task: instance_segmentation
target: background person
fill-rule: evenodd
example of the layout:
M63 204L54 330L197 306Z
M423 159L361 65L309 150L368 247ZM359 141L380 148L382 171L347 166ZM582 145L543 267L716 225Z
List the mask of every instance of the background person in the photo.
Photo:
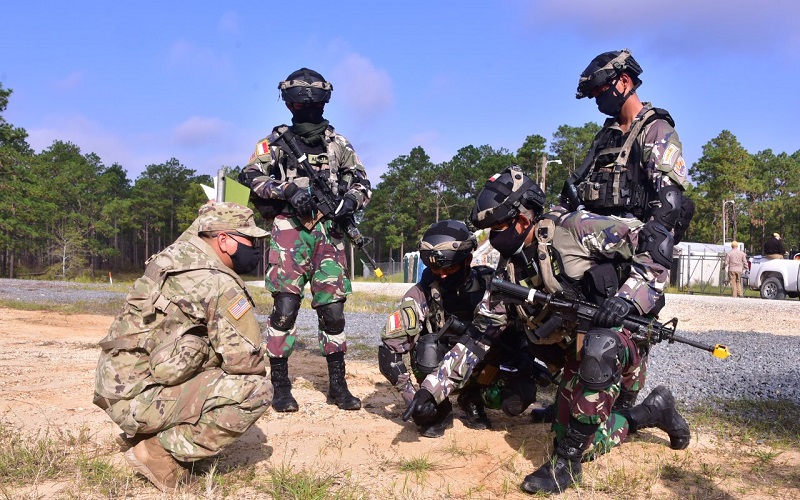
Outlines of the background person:
M763 254L768 259L783 259L786 253L780 234L776 232L771 237L766 240L763 246Z
M726 254L726 267L728 271L728 275L732 293L732 297L744 297L741 280L742 274L748 264L746 254L738 248L739 244L737 241L732 241L731 246L732 247L731 251Z

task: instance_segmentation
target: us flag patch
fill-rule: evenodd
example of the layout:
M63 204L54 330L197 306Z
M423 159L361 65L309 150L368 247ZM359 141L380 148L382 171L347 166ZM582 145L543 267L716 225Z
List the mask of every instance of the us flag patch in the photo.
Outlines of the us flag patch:
M251 309L251 304L244 295L240 294L234 300L230 307L229 305L228 311L236 320L240 319L245 313Z

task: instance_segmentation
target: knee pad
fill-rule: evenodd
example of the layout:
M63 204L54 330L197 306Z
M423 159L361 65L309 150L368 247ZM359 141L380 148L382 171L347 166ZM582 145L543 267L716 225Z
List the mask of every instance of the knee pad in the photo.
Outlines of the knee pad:
M622 346L615 332L610 329L591 329L586 335L584 339L582 356L578 371L579 377L585 387L591 390L599 391L604 390L619 382L621 371L619 357Z
M338 335L344 332L345 325L345 321L343 312L344 308L344 302L334 302L317 307L319 329L330 335Z
M288 331L293 328L298 314L301 301L301 297L297 294L285 293L278 293L273 296L274 301L273 308L270 318L270 326L279 330Z
M663 225L653 220L644 224L638 235L638 244L637 253L649 252L650 255L654 262L661 265L667 269L671 268L674 243L672 235Z
M655 207L652 214L654 219L669 230L673 230L681 215L681 210L683 194L680 188L676 186L665 186L659 192L659 198L660 206Z

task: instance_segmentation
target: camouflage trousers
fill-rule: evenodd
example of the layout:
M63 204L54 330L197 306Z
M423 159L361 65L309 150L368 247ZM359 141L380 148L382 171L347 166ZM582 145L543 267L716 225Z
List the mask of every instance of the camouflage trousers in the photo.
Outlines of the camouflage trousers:
M309 231L294 217L279 214L273 223L265 282L265 287L273 293L290 293L303 297L305 284L309 283L312 296L311 306L315 309L336 302L344 302L347 296L352 293L351 283L346 272L346 257L342 236L330 221L324 220L319 222ZM296 326L287 331L272 327L268 322L266 333L268 357L288 357L293 350L296 340ZM346 333L331 335L320 328L318 332L318 341L322 352L327 355L337 352L346 352Z
M310 283L313 309L323 305L344 300L352 291L351 284L346 271L346 257L342 234L327 220L320 221L310 231L300 224L298 219L284 215L278 215L273 222L265 281L266 288L273 293L284 292L303 296L305 283Z
M197 376L181 384L173 386L156 386L149 388L131 400L118 401L105 411L128 435L156 433L162 446L178 460L191 462L216 455L225 447L237 440L268 409L270 383L268 377L257 375L230 375L219 369L203 371Z
M569 420L573 418L582 423L599 425L586 454L590 458L602 454L619 445L626 439L629 431L628 421L620 414L611 410L621 390L630 391L639 391L644 387L648 354L647 350L636 345L625 331L614 332L622 346L617 357L616 363L621 375L618 381L602 391L590 390L584 386L578 374L580 360L574 349L568 350L557 396L557 416L552 428L559 442L563 437Z

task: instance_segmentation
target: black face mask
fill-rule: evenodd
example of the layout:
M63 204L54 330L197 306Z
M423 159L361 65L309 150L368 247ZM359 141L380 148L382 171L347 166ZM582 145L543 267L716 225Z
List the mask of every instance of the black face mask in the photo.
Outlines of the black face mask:
M604 114L615 117L619 114L623 105L632 92L625 94L618 93L615 86L616 82L608 87L609 88L597 96L595 100L599 111Z
M469 270L468 266L462 264L461 269L443 278L437 277L437 281L440 283L442 290L448 291L455 290L465 281L468 276Z
M248 274L256 269L261 259L261 245L255 244L251 247L238 242L237 251L230 255L232 262L234 271L238 274Z
M509 258L521 251L528 235L533 228L534 224L529 224L522 234L516 232L516 224L512 223L508 228L498 231L494 230L490 231L489 240L491 245L505 258Z
M307 105L298 110L292 109L293 123L307 123L318 124L323 121L323 116L324 108L311 105Z

